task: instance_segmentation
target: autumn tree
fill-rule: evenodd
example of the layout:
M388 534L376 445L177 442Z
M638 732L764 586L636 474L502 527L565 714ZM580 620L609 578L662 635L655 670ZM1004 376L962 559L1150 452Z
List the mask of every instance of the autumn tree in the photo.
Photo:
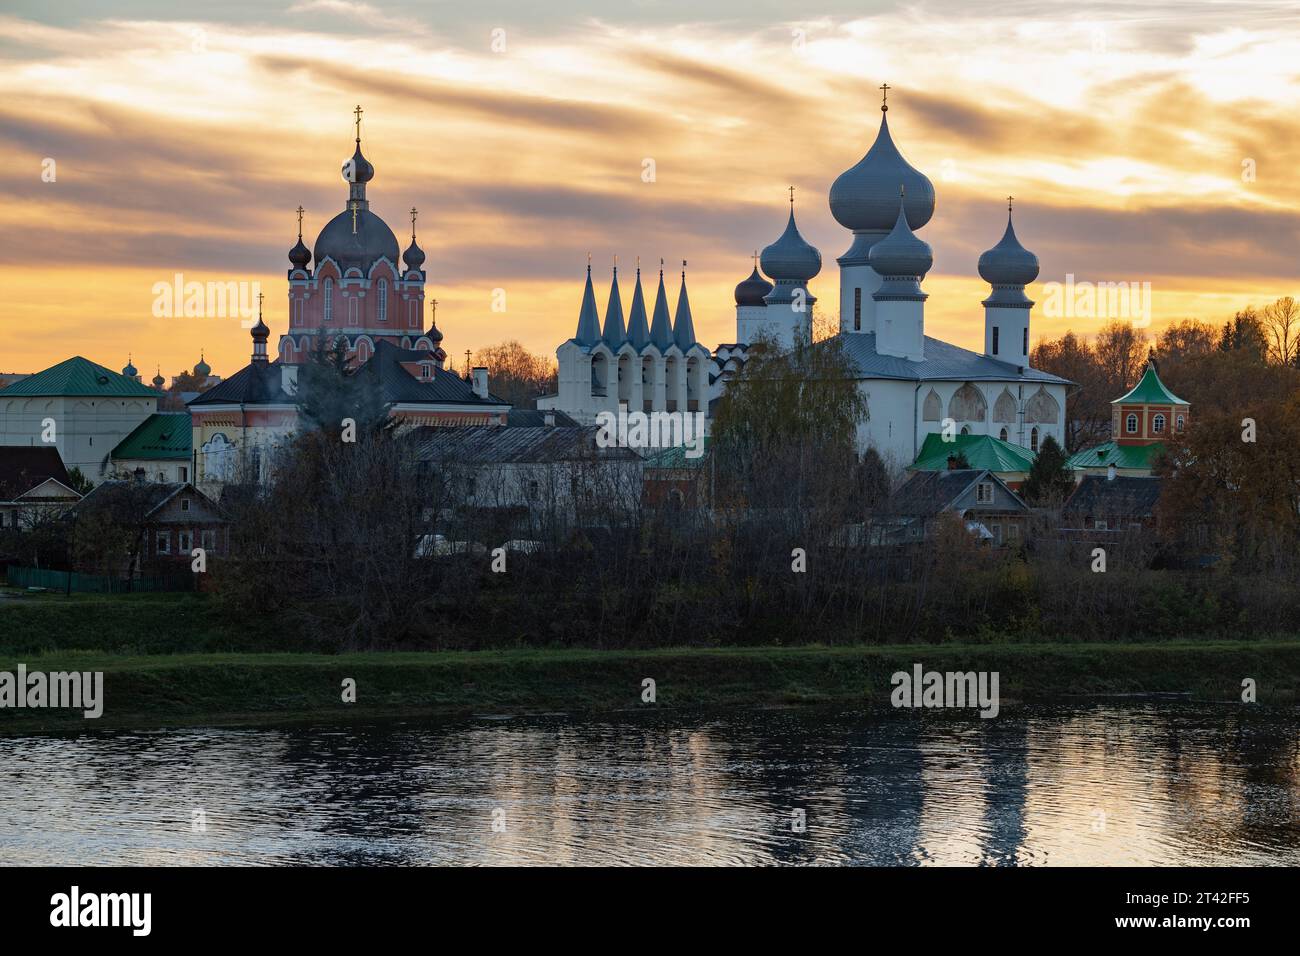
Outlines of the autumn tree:
M1073 476L1067 465L1067 457L1053 436L1049 434L1043 440L1022 488L1023 497L1031 504L1058 504L1068 495L1074 484Z
M538 396L557 389L558 366L553 357L530 353L519 341L512 340L481 349L473 354L472 365L488 368L491 392L517 408L535 408Z

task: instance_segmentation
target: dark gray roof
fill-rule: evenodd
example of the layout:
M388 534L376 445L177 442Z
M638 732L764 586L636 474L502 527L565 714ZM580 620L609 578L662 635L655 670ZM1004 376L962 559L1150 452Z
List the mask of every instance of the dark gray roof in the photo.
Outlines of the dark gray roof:
M277 362L253 362L186 404L192 407L214 404L294 404L295 398L282 389L282 364Z
M98 484L80 501L70 509L69 514L76 516L84 515L106 507L112 507L115 503L129 501L129 513L147 517L152 515L173 498L182 492L202 500L215 510L220 510L212 500L188 482L160 482L129 480L107 480Z
M902 516L932 516L941 512L951 505L978 480L990 480L1005 485L997 476L984 469L956 469L952 470L917 472L893 493L881 510L886 514Z
M599 427L513 427L472 426L450 427L422 426L412 430L408 439L416 443L418 457L422 460L466 464L540 463L602 459L611 460L640 461L640 457L629 448L599 448L595 442Z
M453 372L435 366L433 379L427 381L418 379L400 366L404 362L429 361L432 357L430 352L423 350L406 350L382 340L376 344L375 353L365 366L364 372L378 377L384 401L389 404L404 403L453 403L505 410L509 403L490 394L486 400L474 393L472 385Z
M876 350L876 337L874 333L840 333L846 355L857 365L860 378L884 378L917 381L935 380L962 381L987 380L1071 384L1068 380L1037 369L1025 368L1023 373L1017 371L1016 365L963 349L929 336L924 337L925 360L916 362L903 358L879 354Z
M1148 518L1153 516L1162 490L1162 479L1158 477L1132 476L1117 476L1111 481L1104 475L1085 475L1063 507L1063 513L1080 517Z
M547 411L535 409L518 409L512 408L507 414L507 427L544 427ZM552 411L555 426L578 427L578 422L570 416L559 410Z
M313 247L317 271L326 257L333 259L343 272L356 266L366 275L379 258L387 258L396 272L399 248L395 235L382 218L364 208L357 210L355 232L353 225L353 210L346 209L330 220L320 232Z
M51 445L31 446L0 446L0 500L13 500L52 478L65 485L69 485L70 479L57 448Z

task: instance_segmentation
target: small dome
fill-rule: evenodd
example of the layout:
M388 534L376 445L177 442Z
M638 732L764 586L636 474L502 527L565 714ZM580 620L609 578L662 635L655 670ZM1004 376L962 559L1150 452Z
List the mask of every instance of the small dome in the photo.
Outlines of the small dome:
M1024 286L1034 281L1039 273L1039 262L1037 256L1023 247L1015 234L1009 212L1005 233L999 243L981 255L978 261L978 270L981 277L991 285L1011 285Z
M435 346L443 341L443 333L439 330L435 324L430 329L428 333L428 337Z
M204 359L202 352L200 362L195 365L193 371L194 375L200 377L206 377L210 375L211 369Z
M122 370L123 375L129 378L134 378L138 375L138 371L129 359L128 363Z
M899 199L897 206L896 221L891 232L872 247L869 258L870 266L882 277L923 277L933 265L931 246L913 234L905 214L905 199Z
M152 381L155 388L161 390L165 383L165 379L161 374L159 369Z
M735 301L737 306L765 306L765 296L775 288L759 272L756 265L751 275L736 286L735 291Z
M358 140L353 156L342 165L342 176L348 183L366 183L372 180L375 174L375 169L363 155Z
M905 189L906 198L905 205L908 223L911 229L920 229L932 218L935 204L934 188L930 180L904 159L892 140L886 118L883 114L876 141L863 158L834 181L829 193L829 204L834 218L844 227L852 230L884 232L892 227L897 210L900 186Z
M264 322L260 314L257 324L250 329L250 334L253 339L260 339L264 340L270 335L270 329Z
M365 274L380 257L386 257L396 269L398 262L398 243L394 234L383 219L366 209L355 210L356 226L353 232L353 211L349 207L328 222L316 238L314 256L318 269L326 258L332 258L343 271L356 266Z
M305 268L311 259L311 252L302 241L300 236L297 242L288 253L288 257L292 265L298 268Z
M763 272L774 280L780 281L807 282L820 272L822 262L820 251L805 241L798 231L792 209L787 226L781 237L762 251L760 259Z
M425 260L425 254L416 243L413 238L410 244L403 254L403 258L407 270L420 270Z

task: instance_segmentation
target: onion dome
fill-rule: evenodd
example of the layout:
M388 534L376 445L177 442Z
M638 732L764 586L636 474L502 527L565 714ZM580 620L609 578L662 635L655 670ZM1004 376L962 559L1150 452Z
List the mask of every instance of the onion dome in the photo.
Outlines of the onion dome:
M201 352L200 362L195 365L193 369L193 375L205 378L211 374L211 367L206 363L203 352Z
M820 272L822 262L820 252L803 239L796 226L792 198L790 213L786 229L778 239L763 250L760 259L763 272L774 280L800 283L809 281Z
M756 263L751 275L735 287L735 301L737 306L765 306L765 297L775 288L759 272Z
M413 237L410 244L403 254L403 260L407 270L420 270L425 260L425 254L416 243Z
M372 164L363 156L360 146L360 139L358 135L353 156L342 165L342 176L348 183L366 183L372 180L375 174L375 170Z
M932 248L913 234L905 214L906 198L901 196L896 202L896 220L890 233L872 247L869 258L870 265L881 277L923 277L933 265Z
M127 365L122 370L122 375L129 378L134 378L138 375L138 371L132 363L130 356L129 356Z
M162 376L159 368L156 373L155 377L152 379L152 383L155 389L162 390L165 384L165 378Z
M886 232L893 225L898 206L899 185L904 187L906 194L905 210L909 227L918 230L928 223L934 213L935 195L931 181L904 159L892 140L885 113L887 106L882 106L882 119L876 140L863 158L834 181L829 193L830 209L835 219L844 227L856 231Z
M443 340L444 337L442 332L438 328L435 322L431 327L427 334L427 336L435 346L439 345Z
M1009 207L1007 225L1003 237L994 247L984 252L978 260L978 270L981 277L991 285L1025 286L1035 280L1039 273L1039 261L1036 255L1024 248L1019 242L1012 225L1011 212Z
M305 268L311 259L312 253L304 244L300 235L297 242L291 249L288 254L289 260L294 267L301 269Z

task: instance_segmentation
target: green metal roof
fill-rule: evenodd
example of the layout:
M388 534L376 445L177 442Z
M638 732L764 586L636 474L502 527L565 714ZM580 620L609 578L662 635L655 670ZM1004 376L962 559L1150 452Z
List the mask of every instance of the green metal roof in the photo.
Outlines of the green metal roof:
M1119 469L1129 469L1150 470L1154 462L1165 449L1165 443L1155 443L1144 445L1118 445L1115 441L1110 441L1079 452L1069 458L1067 464L1071 469L1100 468L1113 464Z
M687 457L687 450L693 451L693 442L691 446L683 445L671 446L651 455L646 459L644 467L648 469L695 469L703 466L706 460L710 440L708 436L704 436L701 454L697 457Z
M115 447L110 457L115 460L187 460L191 457L192 441L191 419L189 413L156 413L147 418Z
M1029 471L1036 456L1031 450L987 435L955 435L951 441L945 441L940 433L929 433L925 440L915 462L911 465L909 470L922 471L942 471L948 468L947 460L950 455L963 454L972 469L986 469L996 473Z
M1142 377L1134 388L1120 398L1113 400L1111 404L1175 404L1188 405L1189 403L1173 394L1161 381L1154 367L1149 363Z
M15 382L0 391L0 397L32 396L121 397L157 397L158 393L143 384L79 356L75 356L56 365Z

